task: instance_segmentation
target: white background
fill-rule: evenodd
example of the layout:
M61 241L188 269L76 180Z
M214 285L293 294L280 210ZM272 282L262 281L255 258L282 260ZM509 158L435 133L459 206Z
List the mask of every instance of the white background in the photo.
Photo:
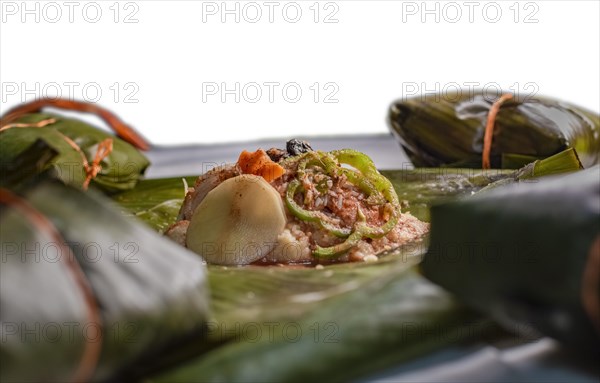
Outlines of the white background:
M63 97L86 98L113 110L156 144L208 143L300 135L386 133L385 117L389 103L403 96L475 84L493 90L498 86L526 96L533 93L558 97L598 111L600 107L600 10L598 1L502 1L492 2L328 1L284 2L233 2L153 1L43 2L1 1L0 50L1 113L25 100L60 93ZM239 103L231 93L223 100L210 83L233 89L239 83ZM270 102L266 82L278 82ZM258 83L263 93L260 100L252 103L257 87ZM281 89L286 84L292 84L285 99ZM300 87L302 95L296 103L294 88ZM240 10L235 14L223 14L223 8ZM320 92L315 103L315 83L319 83ZM325 96L335 91L330 101L325 103ZM297 22L295 10L303 11ZM255 22L258 8L263 15Z

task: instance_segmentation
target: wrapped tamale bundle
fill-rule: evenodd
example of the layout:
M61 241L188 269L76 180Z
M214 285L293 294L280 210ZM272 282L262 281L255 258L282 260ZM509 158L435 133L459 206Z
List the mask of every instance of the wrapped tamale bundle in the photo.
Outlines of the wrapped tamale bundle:
M110 139L112 148L106 156L99 161L100 171L87 182L108 191L125 190L133 187L143 174L149 163L145 156L130 144L120 139L78 120L66 118L56 115L41 113L24 115L14 123L24 127L9 129L0 132L0 145L2 149L0 156L0 161L4 163L11 163L24 150L37 140L42 139L58 152L57 157L48 165L56 170L58 177L64 182L71 185L82 187L86 184L87 174L85 164L92 166L102 143ZM46 126L38 127L40 122L53 121ZM75 148L70 142L76 143Z
M434 94L395 101L389 109L388 121L391 131L397 138L415 166L420 167L434 167L443 166L480 168L482 164L486 127L493 123L493 132L490 136L490 148L489 159L492 167L517 169L537 159L545 158L570 148L575 149L585 168L599 163L600 143L600 118L598 114L577 106L555 99L539 97L507 97L500 105L496 105L501 96L482 92L465 91L457 93ZM491 113L494 121L488 121Z
M143 175L150 162L133 144L79 120L52 114L28 111L37 109L39 102L32 105L26 104L14 111L9 111L0 121L0 162L3 168L14 162L16 157L38 140L44 140L58 155L44 168L28 176L33 176L49 168L53 169L58 177L65 183L85 189L92 185L109 192L131 189ZM144 141L139 142L126 136L124 137L138 146L146 148ZM69 101L66 106L72 105L91 107L85 104ZM48 106L54 106L53 102Z
M423 273L433 281L452 292L465 302L490 314L510 330L533 328L547 335L583 350L600 349L600 198L599 165L583 171L495 188L467 198L434 206L431 210L432 229L429 249L422 264Z
M1 381L102 381L156 353L165 352L165 347L173 342L198 332L205 326L208 308L208 296L204 263L197 256L163 238L143 225L123 216L107 199L92 190L86 193L56 181L40 181L36 186L29 186L21 196L0 187L0 232L2 256L0 302L0 322L2 337L0 347Z

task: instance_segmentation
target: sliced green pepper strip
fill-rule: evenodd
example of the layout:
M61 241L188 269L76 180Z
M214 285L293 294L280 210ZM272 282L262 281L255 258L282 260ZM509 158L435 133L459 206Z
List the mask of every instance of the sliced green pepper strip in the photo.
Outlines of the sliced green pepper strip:
M329 175L336 176L345 175L350 183L356 186L368 196L367 203L374 204L385 204L391 207L390 217L385 224L379 227L368 226L364 215L359 207L357 214L357 220L352 231L334 226L326 222L326 217L322 212L305 210L295 202L294 197L301 183L297 178L288 185L286 196L286 203L291 212L297 217L302 220L316 223L338 237L347 237L344 242L330 247L323 248L318 246L313 255L320 258L330 258L343 253L359 243L362 238L379 238L385 235L395 227L400 217L400 211L398 199L392 184L378 172L372 160L364 154L354 150L344 149L327 153L321 152L308 152L299 160L298 171L299 179L304 179L306 167L319 166ZM343 163L352 166L355 170L343 168L339 165Z
M341 150L335 150L330 152L331 155L337 159L340 163L344 163L350 165L358 170L365 175L370 173L377 172L376 166L370 158L364 154L355 150L349 149L343 149Z
M306 175L305 171L307 167L318 166L322 167L326 174L335 175L337 174L337 164L334 159L328 156L327 153L319 151L312 151L304 154L302 159L299 161L297 169L298 178L303 181ZM307 196L305 195L304 203L308 204ZM349 233L344 236L350 235Z
M359 152L348 149L341 151L335 151L328 153L319 151L307 153L305 158L300 161L298 167L298 173L300 180L304 177L306 167L317 165L321 166L328 175L333 176L338 176L343 173L351 183L356 186L362 191L369 196L368 204L381 204L385 203L384 198L380 196L377 189L368 177L365 177L366 173L377 172L374 163L365 155ZM360 173L354 170L340 167L338 163L346 163L358 169Z
M370 158L363 154L354 150L347 149L330 152L342 163L347 164L359 170L362 174L374 187L377 191L381 193L386 200L393 205L399 205L398 199L392 184L383 176L378 172L374 164Z
M301 185L299 181L296 185L293 180L288 187L286 194L286 203L291 212L299 218L305 221L317 223L321 227L330 232L334 235L341 238L345 238L349 236L352 231L348 228L343 228L337 227L328 222L328 218L323 212L307 210L302 208L295 202L294 197L298 189ZM327 153L319 151L312 151L303 155L298 164L297 173L301 181L305 176L306 168L310 166L320 166L328 174L334 176L338 174L338 163Z
M312 252L314 257L321 258L330 258L342 254L358 244L363 237L372 238L380 238L384 236L395 227L400 216L400 211L398 207L393 207L391 215L388 221L383 225L379 227L373 227L369 226L364 222L357 222L354 227L354 231L348 237L344 242L336 245L324 248L317 246L316 250ZM360 210L356 214L364 216Z
M305 175L306 168L310 166L321 166L327 174L334 175L338 175L338 165L334 158L328 155L328 153L320 151L314 151L303 154L303 157L299 161L297 170L298 178L303 179Z
M363 192L368 195L367 203L371 205L380 205L386 202L384 198L381 194L369 179L362 174L358 172L351 169L341 168L340 167L340 171L345 175L349 182L358 187Z
M317 223L322 228L330 232L337 237L344 238L348 237L351 233L351 229L337 227L327 222L327 218L321 211L313 211L304 209L298 205L294 199L295 194L301 186L301 182L295 178L294 180L290 182L286 191L286 204L291 213L295 215L298 218L304 221Z
M327 247L323 247L317 246L313 252L313 256L320 258L331 258L335 256L346 252L359 243L363 236L362 230L366 225L366 218L362 212L359 207L357 213L359 222L355 225L355 229L345 241L339 244L333 246Z

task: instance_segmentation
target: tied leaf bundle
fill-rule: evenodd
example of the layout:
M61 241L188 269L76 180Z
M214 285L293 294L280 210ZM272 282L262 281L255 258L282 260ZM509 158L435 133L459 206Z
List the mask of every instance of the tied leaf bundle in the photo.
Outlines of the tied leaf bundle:
M3 339L0 349L0 380L5 381L103 381L125 369L130 369L153 354L165 352L171 342L201 332L208 316L208 302L205 266L197 256L163 238L137 222L127 219L103 196L93 191L86 193L55 181L42 181L28 188L23 197L0 187L0 244L2 255L0 302L0 322Z
M423 273L434 282L454 293L468 304L487 313L513 331L532 327L543 333L583 350L600 350L600 317L599 313L600 291L600 201L599 165L579 172L509 185L479 192L476 196L434 206L431 211L432 228L429 249L422 264Z
M57 155L44 167L29 169L21 176L22 180L33 177L51 168L57 177L65 183L85 189L92 184L105 191L111 192L132 189L143 175L150 162L131 144L79 120L67 118L53 114L30 112L33 106L41 108L39 101L32 104L26 104L2 117L0 129L0 171L10 177L20 170L17 167L18 158L29 149L28 155L35 156L31 148L38 140L44 141ZM139 147L146 147L145 142L120 134ZM97 107L70 101L61 106L68 107L74 105L97 109ZM109 118L113 128L116 123ZM49 106L56 106L52 102ZM104 109L99 109L106 113Z
M530 97L523 100L506 96L501 105L493 105L503 97L480 93L465 92L440 94L415 97L393 103L390 108L388 118L391 131L398 139L416 167L481 167L485 150L484 140L490 114L493 118L489 158L492 168L516 169L536 160L548 157L570 148L575 150L585 168L600 163L600 118L598 114L564 102L548 98Z

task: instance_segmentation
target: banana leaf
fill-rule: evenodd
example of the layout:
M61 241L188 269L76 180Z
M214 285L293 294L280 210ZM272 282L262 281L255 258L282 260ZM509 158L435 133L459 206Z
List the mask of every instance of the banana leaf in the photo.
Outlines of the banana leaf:
M456 305L453 298L415 273L414 269L400 263L373 270L376 266L367 266L353 272L337 267L326 270L298 270L278 276L237 272L228 276L210 271L215 300L220 299L230 305L239 300L246 310L215 307L215 318L209 322L213 336L229 335L233 339L209 353L163 372L147 381L166 382L187 382L192 381L215 382L272 382L279 381L302 382L309 380L342 381L360 378L439 348L460 342L490 330L493 324ZM334 287L319 286L317 278L330 279ZM276 306L268 314L255 312L269 306ZM237 291L232 291L226 283L232 280L236 282ZM259 298L258 302L247 300L250 293ZM276 289L284 285L290 287L282 293ZM267 277L276 281L274 286L269 285ZM307 311L306 304L314 307ZM248 282L240 288L242 280ZM295 287L299 291L288 291Z
M481 168L481 162L484 130L488 114L495 98L480 91L472 92L465 91L458 93L434 94L395 101L390 107L388 115L389 127L416 167L436 167L440 166ZM537 159L542 159L570 148L574 148L585 168L600 163L600 116L596 113L562 101L540 97L528 97L522 100L516 99L504 103L496 117L491 152L491 167L517 169Z
M4 168L15 162L17 157L39 139L43 140L58 153L45 169L51 167L63 182L78 187L82 186L86 177L81 154L65 140L65 136L74 141L81 149L91 165L98 149L98 144L108 138L112 139L112 151L100 162L101 170L90 183L105 191L114 192L133 188L137 182L142 176L149 163L145 156L130 144L118 138L79 120L66 118L58 115L42 113L35 113L25 115L17 119L13 124L34 124L52 119L56 121L43 127L14 127L0 132L0 162ZM35 176L38 172L22 173L27 176Z
M201 332L206 324L208 305L204 264L197 256L161 237L143 225L125 218L106 198L92 191L84 192L55 181L40 181L34 186L29 186L22 197L15 197L3 188L0 209L0 237L2 253L2 266L0 270L0 322L2 333L0 348L1 381L69 381L83 365L87 377L94 381L104 380L158 352L165 352L173 341ZM7 202L7 195L11 195L29 208ZM101 317L95 319L90 315L97 311ZM85 286L92 289L88 296ZM72 271L81 269L82 274Z
M512 329L532 328L572 346L596 355L600 348L599 284L600 256L600 165L568 175L551 177L530 182L514 184L479 193L475 196L433 206L431 210L432 229L430 247L421 266L426 277L452 292L467 304L489 314L499 322Z
M38 178L30 175L36 175L41 178L47 177L47 175L43 175L47 170L51 161L58 155L58 151L53 148L44 140L38 139L9 162L0 162L0 187L11 189L18 189L29 183L35 183Z
M334 265L319 269L303 269L249 266L238 268L208 266L208 278L211 296L211 313L204 339L185 346L153 362L154 374L149 375L132 371L122 376L123 380L142 379L149 381L271 381L341 380L355 379L448 345L463 342L472 337L499 331L495 324L456 303L455 299L420 276L414 268L428 247L425 241L407 245L373 264L363 263ZM409 211L423 220L428 218L428 206L433 202L471 195L492 182L516 177L515 172L504 170L481 171L470 169L417 169L383 172L392 181L404 206L403 211ZM182 178L142 180L135 189L113 196L125 212L142 220L158 232L175 221L184 192ZM189 185L195 178L186 178Z
M136 217L160 233L164 232L176 219L185 194L184 180L189 185L193 185L197 177L177 177L175 178L149 179L140 181L135 189L114 195L113 199L123 208L122 212L126 215L131 215Z

